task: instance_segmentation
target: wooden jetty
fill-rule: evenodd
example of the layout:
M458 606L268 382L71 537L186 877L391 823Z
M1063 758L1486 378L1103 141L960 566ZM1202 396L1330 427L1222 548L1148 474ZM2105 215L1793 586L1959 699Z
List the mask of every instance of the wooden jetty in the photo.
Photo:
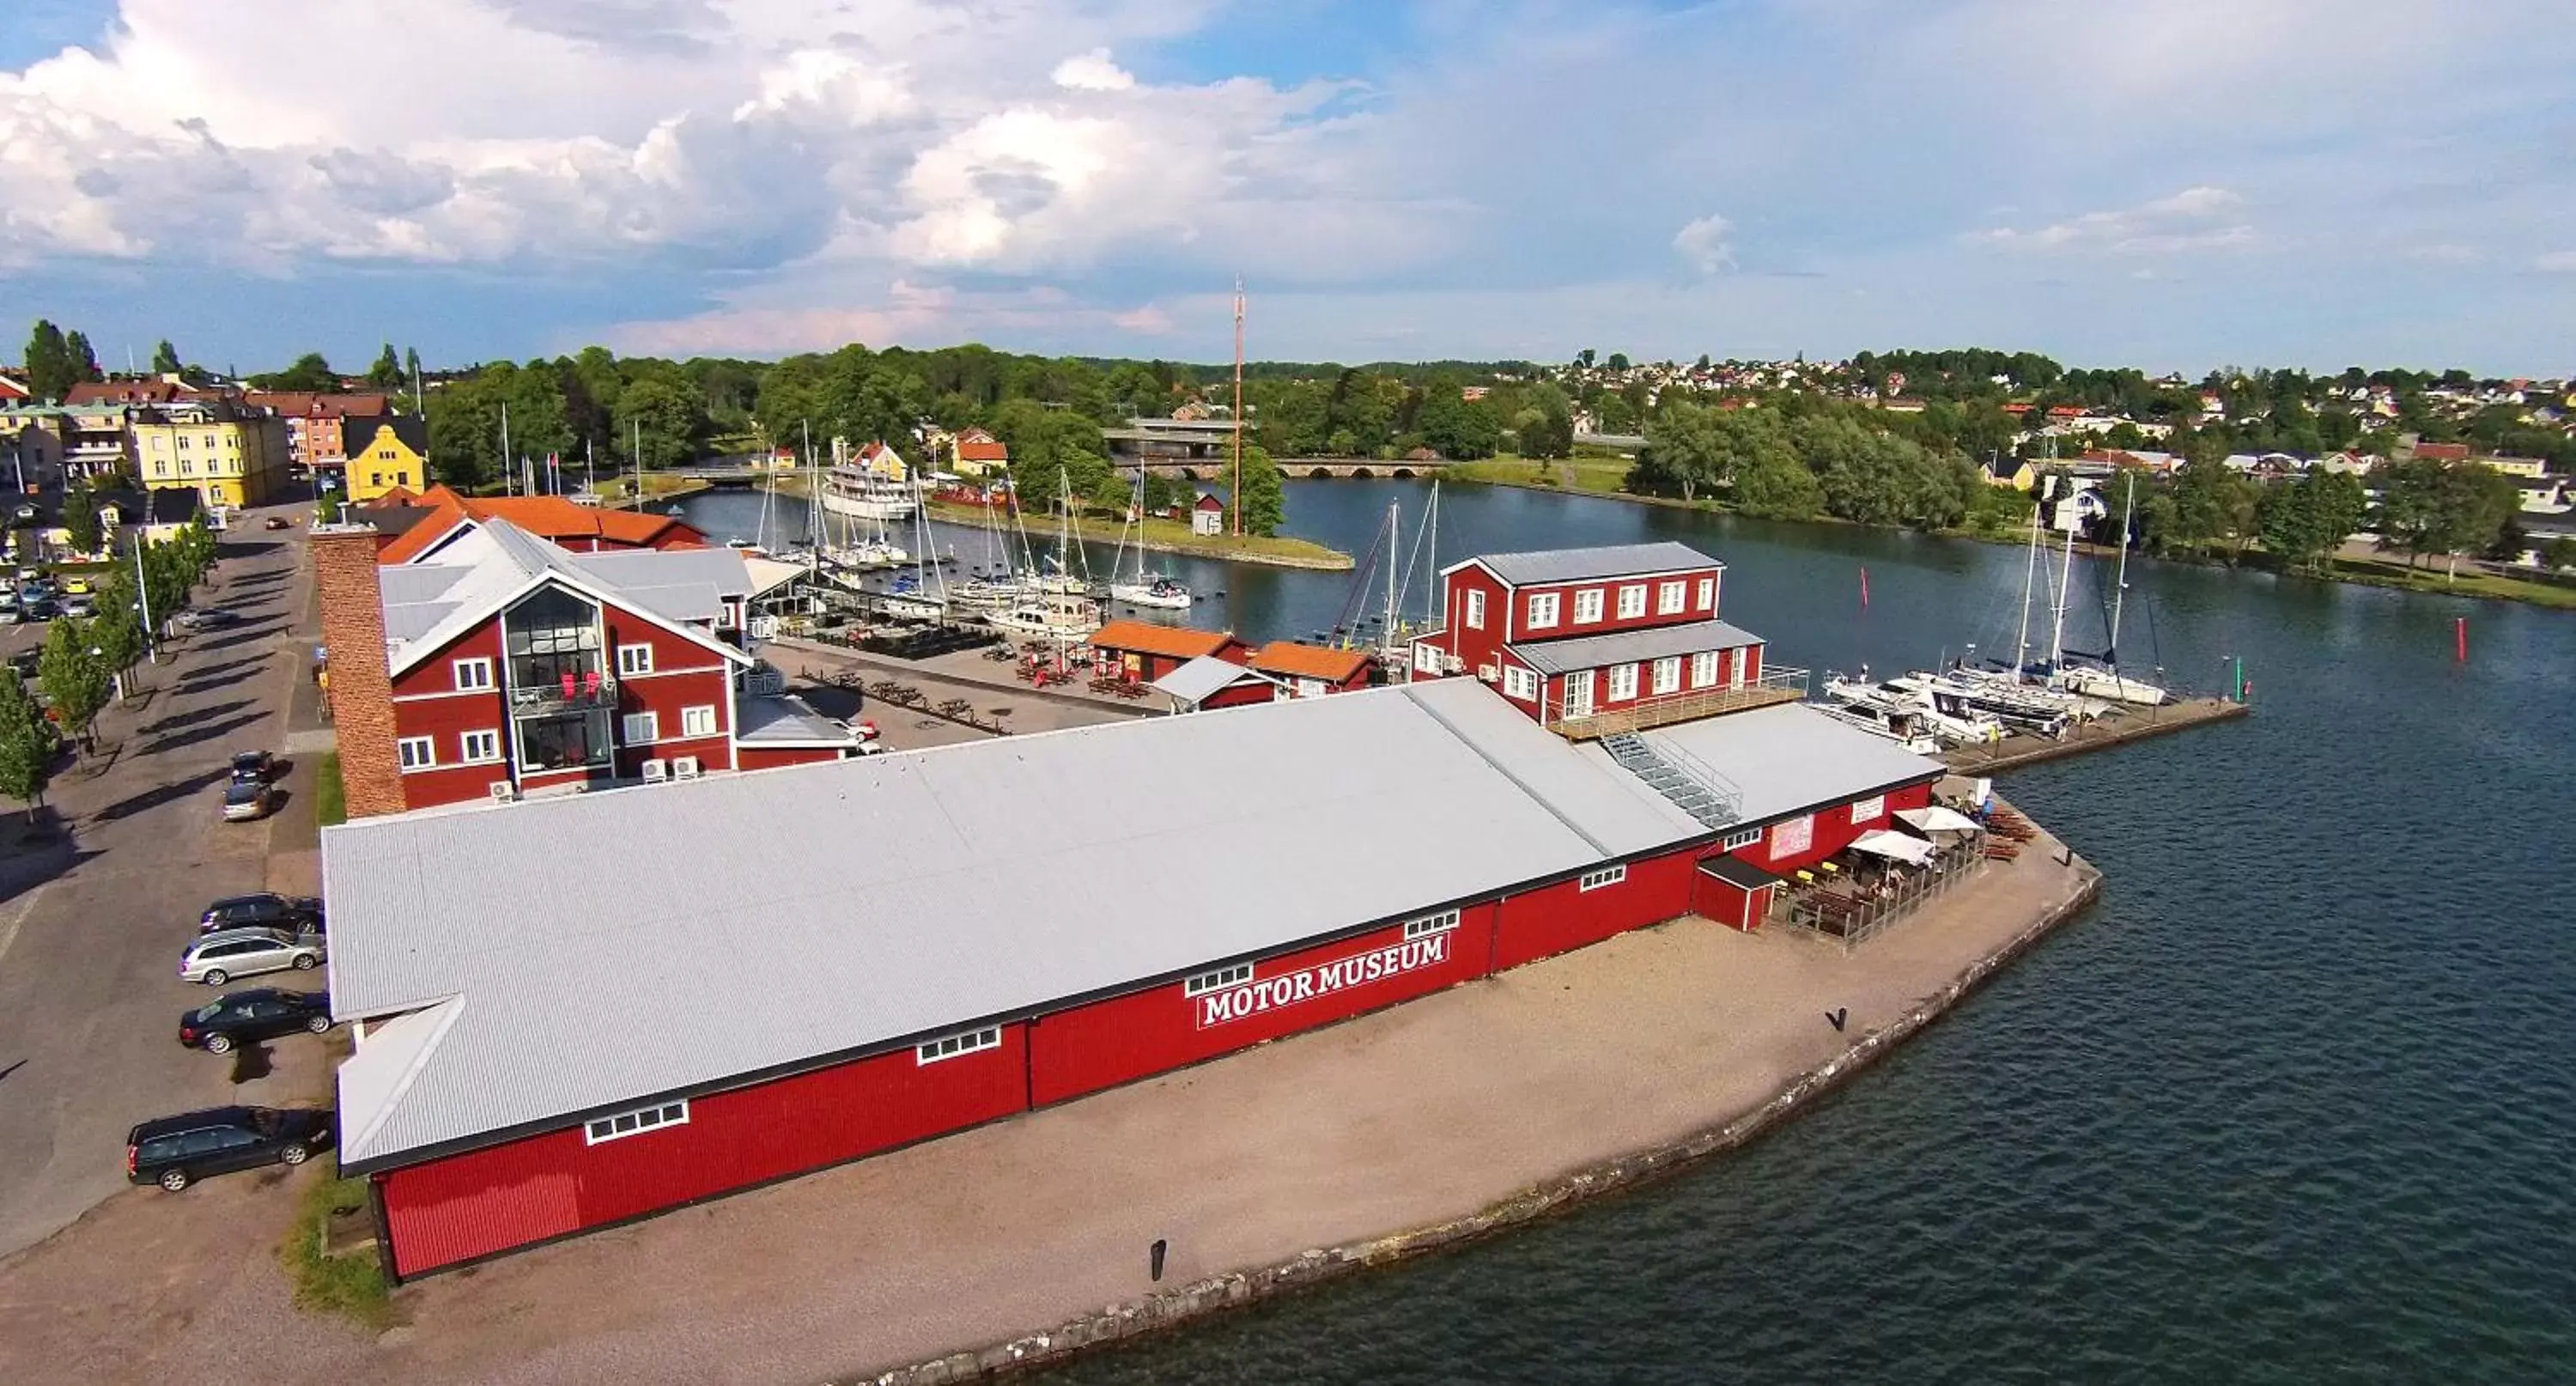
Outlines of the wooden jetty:
M2090 722L2054 739L2018 733L1993 744L1957 748L1944 752L1940 758L1958 774L1984 776L2250 715L2251 706L2221 698L2195 698L2165 706L2128 708L2119 715Z

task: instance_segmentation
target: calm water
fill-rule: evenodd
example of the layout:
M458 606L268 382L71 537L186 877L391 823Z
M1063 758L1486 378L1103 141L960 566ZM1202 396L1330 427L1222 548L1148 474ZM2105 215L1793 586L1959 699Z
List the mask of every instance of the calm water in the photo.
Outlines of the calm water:
M2576 1381L2576 948L2564 844L2576 783L2576 615L2143 563L2132 567L2124 660L2205 688L2240 654L2256 684L2256 718L2013 775L2008 791L2109 873L2105 903L1898 1054L1782 1131L1681 1178L1453 1256L1353 1280L1053 1374L1063 1382L1571 1382L2115 1380ZM2010 547L1728 519L1512 490L1452 488L1444 494L1440 553L1685 538L1726 560L1725 615L1767 636L1783 664L1881 667L2011 644L2021 605L2023 553ZM1189 563L1180 574L1227 597L1192 618L1257 636L1304 635L1335 622L1349 578ZM1393 498L1404 501L1408 541L1423 491L1409 483L1292 483L1291 529L1356 552ZM2080 566L2069 643L2098 641L2097 584ZM711 498L699 512L720 532L757 500ZM2451 622L2466 615L2473 657L2453 663Z

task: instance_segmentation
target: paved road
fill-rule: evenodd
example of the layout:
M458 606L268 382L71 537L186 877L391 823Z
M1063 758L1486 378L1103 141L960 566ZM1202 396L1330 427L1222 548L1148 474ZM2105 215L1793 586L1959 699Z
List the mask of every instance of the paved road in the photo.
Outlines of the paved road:
M120 746L112 767L93 778L67 770L48 795L68 832L58 846L29 848L0 831L0 1256L42 1239L124 1188L123 1136L136 1119L238 1100L271 1103L310 1099L323 1065L313 1040L281 1040L221 1059L181 1049L174 1038L180 1012L214 993L176 980L176 963L207 898L264 887L271 825L219 822L220 789L232 751L284 747L283 708L313 644L302 530L263 531L257 513L235 532L197 606L225 605L247 619L233 628L178 638L142 676L143 693L101 717L101 740ZM304 813L310 766L294 766L288 776L286 814ZM41 639L42 627L0 630L11 650Z

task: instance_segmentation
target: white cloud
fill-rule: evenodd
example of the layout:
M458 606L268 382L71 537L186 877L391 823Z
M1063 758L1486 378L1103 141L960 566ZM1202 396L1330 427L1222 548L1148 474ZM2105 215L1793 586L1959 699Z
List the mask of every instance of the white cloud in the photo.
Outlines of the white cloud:
M2239 248L2254 244L2259 236L2249 223L2221 223L2243 205L2243 197L2229 190L2204 184L2127 209L2085 213L2069 220L2028 230L1996 228L1976 233L1972 239L1995 247L2044 251L2083 250L2155 254Z
M1072 90L1109 92L1128 90L1136 84L1133 76L1112 62L1108 49L1093 49L1089 54L1066 59L1053 70L1050 78L1056 86Z
M1723 215L1711 213L1692 220L1683 225L1673 238L1672 246L1694 270L1704 277L1735 268L1731 238L1732 225Z
M2534 261L2535 267L2541 271L2553 273L2576 273L2576 250L2566 250L2543 254Z

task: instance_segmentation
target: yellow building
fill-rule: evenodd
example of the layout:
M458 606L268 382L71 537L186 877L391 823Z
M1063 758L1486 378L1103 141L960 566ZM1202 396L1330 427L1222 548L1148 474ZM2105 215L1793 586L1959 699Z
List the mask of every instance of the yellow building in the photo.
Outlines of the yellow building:
M264 504L277 497L285 485L289 463L286 421L272 415L245 415L228 407L139 411L130 426L136 465L146 488L196 490L207 507L233 509Z
M360 504L374 500L398 488L417 496L429 486L427 427L416 417L394 415L368 419L347 419L344 425L345 468L349 500Z

